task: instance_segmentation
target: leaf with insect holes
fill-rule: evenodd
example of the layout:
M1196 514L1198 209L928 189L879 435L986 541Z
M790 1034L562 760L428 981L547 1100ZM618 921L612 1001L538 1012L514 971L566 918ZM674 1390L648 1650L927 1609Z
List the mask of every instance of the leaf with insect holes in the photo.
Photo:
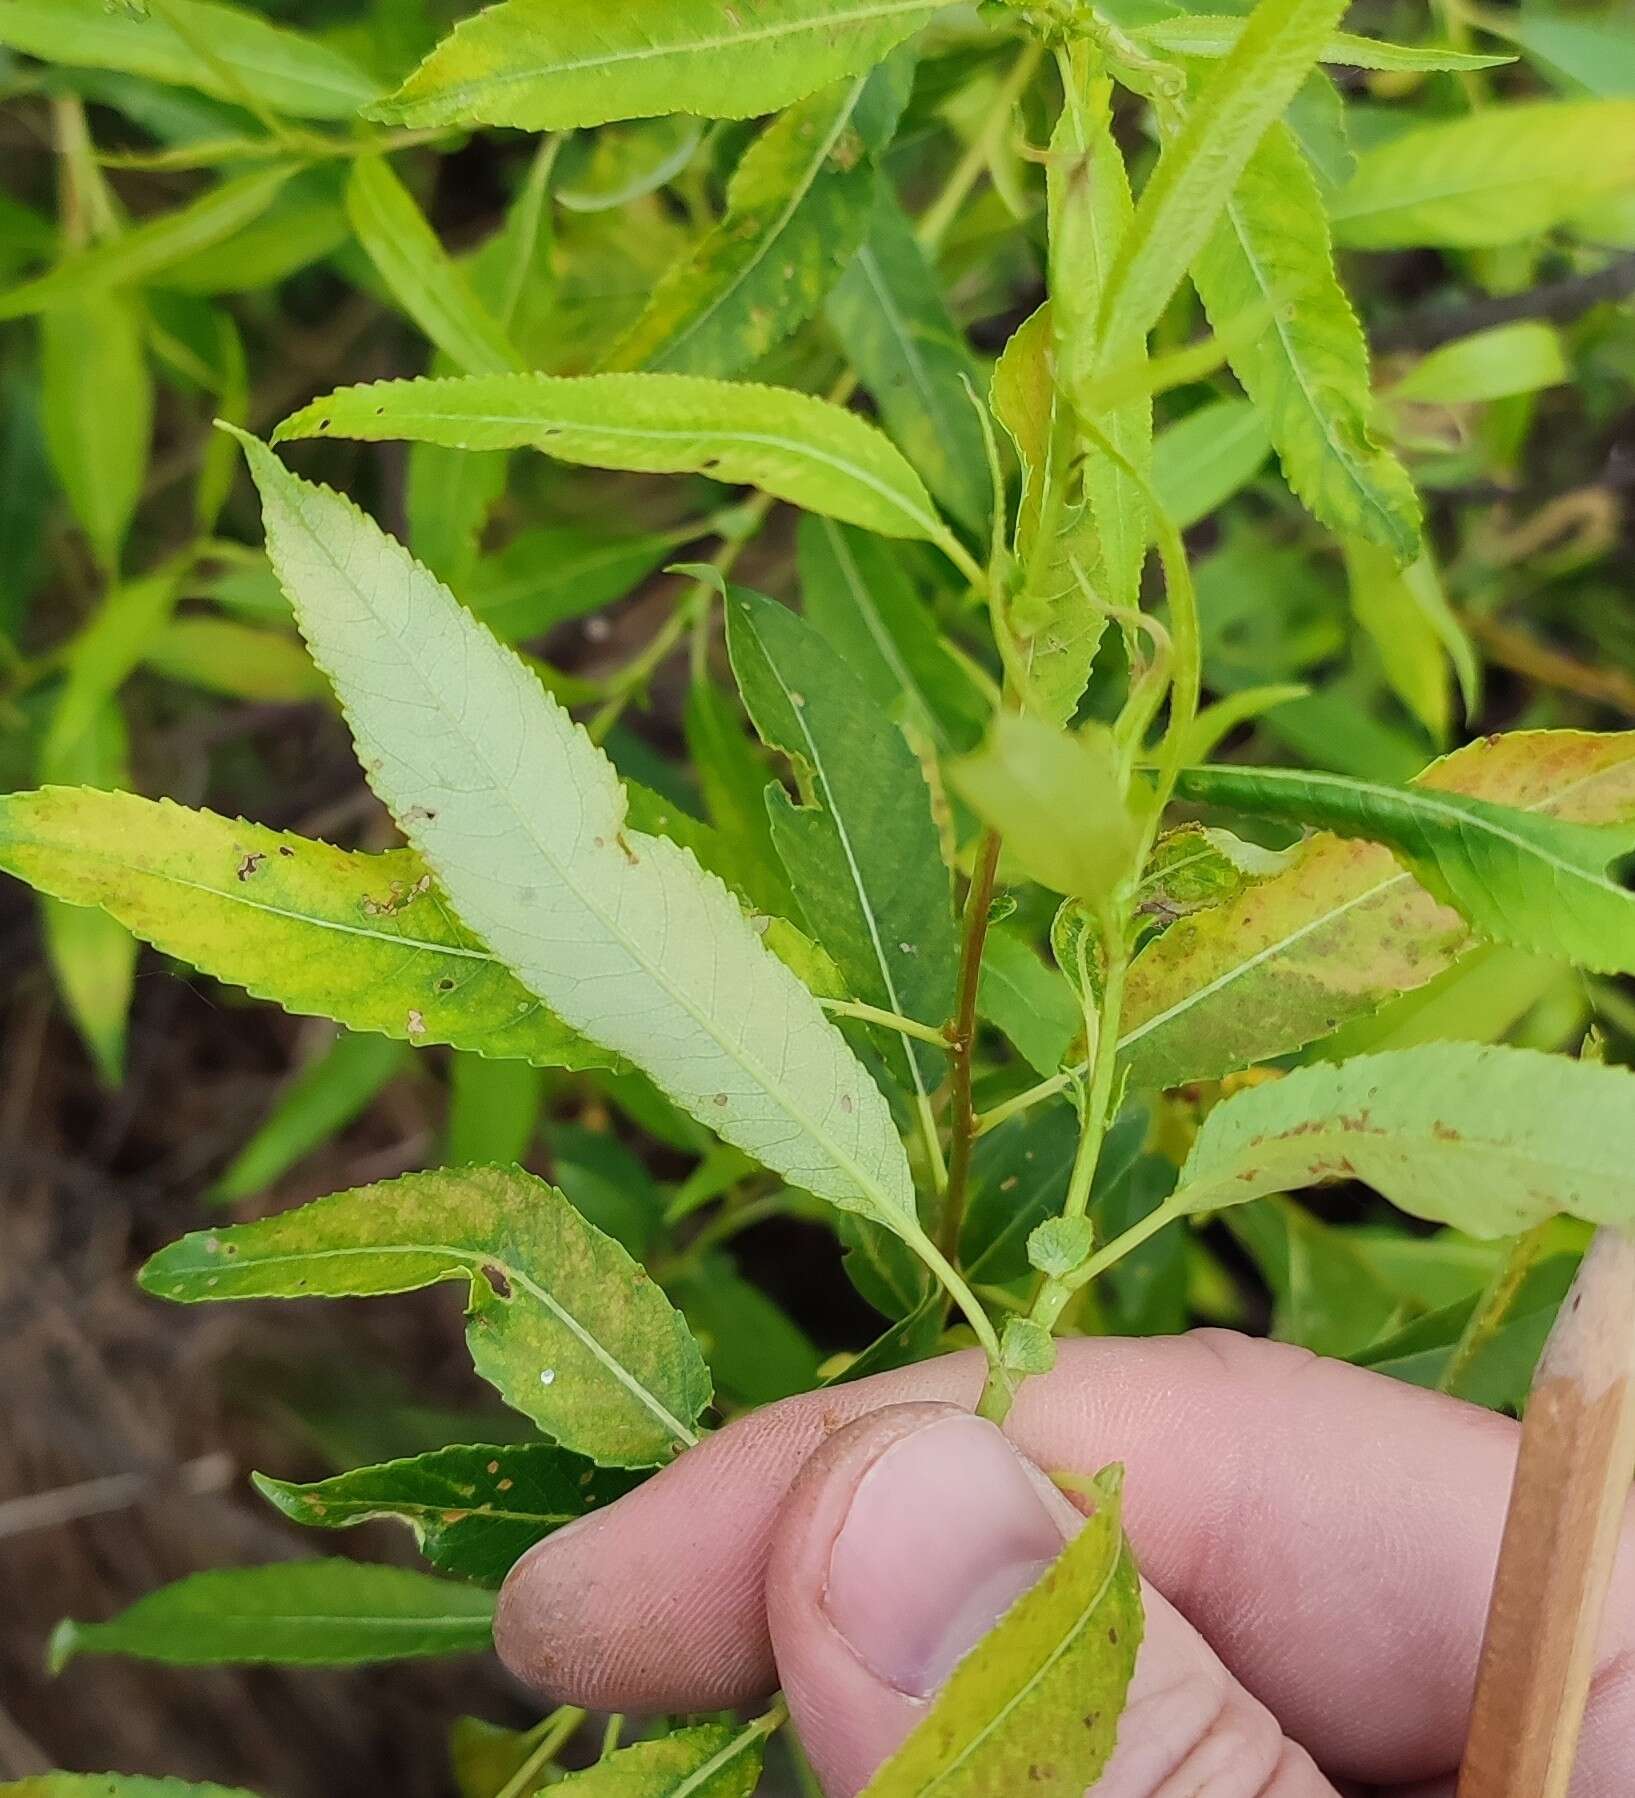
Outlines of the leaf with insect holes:
M1411 1215L1485 1238L1516 1234L1560 1214L1626 1230L1635 1224L1635 1075L1626 1069L1513 1047L1462 1043L1435 1043L1296 1070L1281 1079L1238 1092L1211 1110L1184 1165L1170 1208L1178 1215L1199 1214L1333 1178L1363 1181Z
M1235 345L1230 364L1265 420L1290 487L1318 519L1341 536L1360 536L1385 548L1398 564L1409 561L1419 548L1419 504L1406 469L1372 436L1368 351L1362 328L1336 275L1322 195L1294 136L1284 124L1274 123L1246 165L1213 232L1193 265L1193 278L1217 334L1258 305L1272 308L1271 322L1250 342Z
M1200 85L1177 129L1167 139L1102 289L1097 335L1104 349L1140 338L1156 323L1186 272L1211 235L1258 144L1309 75L1345 6L1345 0L1260 0L1230 49Z
M1218 766L1185 771L1177 793L1198 802L1232 807L1253 814L1324 826L1338 833L1386 843L1421 883L1492 939L1571 959L1577 965L1605 973L1635 972L1635 896L1606 873L1608 863L1635 847L1635 824L1586 825L1424 787L1394 788L1343 776L1288 770Z
M417 1290L444 1281L465 1281L469 1289L467 1340L478 1372L561 1446L610 1466L652 1466L697 1439L691 1425L711 1398L707 1371L682 1319L624 1248L588 1223L559 1190L517 1169L476 1167L426 1172L343 1192L282 1214L222 1229L194 1232L155 1254L140 1272L144 1289L178 1303L260 1298L368 1296Z
M888 535L946 541L947 534L919 478L885 437L862 418L815 396L786 389L679 374L637 372L565 377L531 375L390 381L339 390L310 404L279 426L275 442L314 436L426 442L473 450L533 447L560 460L597 467L672 473L704 473L726 484L753 484L775 497Z
M171 0L140 19L98 0L4 0L0 7L0 45L70 67L107 69L196 89L217 99L241 103L246 93L273 112L317 120L348 120L379 94L378 85L343 53L316 39L272 24L254 8L218 4L211 0Z
M810 95L780 115L746 151L729 181L723 218L661 279L642 315L603 364L609 370L648 369L729 377L759 359L815 313L862 243L876 192L875 158L887 145L902 111L910 69L894 63Z
M215 246L261 217L269 208L293 172L293 165L282 164L228 179L182 207L150 217L123 233L67 258L42 275L0 291L0 322L68 305L80 305L94 295L113 289L139 286L200 251Z
M672 1101L792 1183L913 1237L918 1234L908 1163L885 1099L806 987L770 952L729 891L677 845L630 827L627 797L611 765L525 667L396 543L344 499L294 478L262 444L244 441L263 499L269 550L316 660L335 684L367 774L463 919L565 1021L642 1068Z
M825 316L864 388L872 395L894 440L901 445L940 504L968 531L986 536L992 520L993 499L983 427L977 403L978 369L963 334L951 315L935 270L888 183L880 183L864 239L827 301Z
M951 880L941 856L925 775L901 731L875 707L865 689L811 626L777 601L734 587L726 601L727 644L744 703L763 741L790 758L809 782L813 803L798 805L775 783L764 792L775 845L810 929L841 969L853 994L868 1003L938 1028L953 1014L956 955ZM883 1047L889 1067L923 1106L947 1073L947 1056L935 1047L893 1035Z
M441 1573L495 1587L526 1550L555 1530L633 1489L646 1476L606 1468L546 1443L494 1445L457 1445L303 1484L252 1474L256 1489L287 1518L311 1528L340 1529L383 1519L400 1521L413 1530L422 1555Z
M569 1798L749 1798L760 1782L766 1741L778 1723L774 1714L739 1725L727 1723L700 1724L618 1750L558 1783Z
M246 1665L335 1666L484 1651L490 1644L494 1598L482 1589L398 1568L336 1558L199 1572L144 1596L112 1619L96 1624L65 1619L52 1635L49 1665L57 1673L81 1654L115 1654L175 1665Z
M1134 1086L1153 1088L1213 1078L1300 1047L1376 1010L1395 995L1422 988L1481 941L1457 912L1435 899L1384 846L1321 832L1291 850L1288 866L1225 901L1180 919L1135 958L1128 976L1121 1052ZM1585 825L1635 825L1635 735L1557 731L1516 733L1481 740L1431 765L1414 783L1427 791L1464 794Z
M826 84L868 69L941 10L936 0L667 0L507 0L462 22L372 115L411 126L481 123L550 132L676 112L742 119L775 111Z
M865 1787L865 1798L919 1798L934 1791L944 1798L973 1798L997 1792L1037 1792L1041 1798L1078 1798L1097 1780L1110 1758L1144 1626L1139 1579L1121 1528L1122 1469L1113 1466L1097 1476L1089 1488L1097 1508L1039 1582L1019 1598L984 1639L958 1664L906 1741Z
M420 858L406 849L370 855L128 793L79 788L50 788L0 796L0 868L75 906L96 906L162 952L296 1013L329 1017L353 1029L563 1067L607 1067L619 1061L551 1014L452 913Z
M1376 249L1426 245L1468 248L1504 245L1535 238L1602 199L1635 190L1635 97L1516 103L1416 125L1365 150L1351 179L1330 202L1337 240L1346 247Z

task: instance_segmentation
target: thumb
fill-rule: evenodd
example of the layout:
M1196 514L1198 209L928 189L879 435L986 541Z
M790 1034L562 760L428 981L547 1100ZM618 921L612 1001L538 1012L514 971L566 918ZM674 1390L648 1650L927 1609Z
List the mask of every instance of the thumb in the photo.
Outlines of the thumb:
M995 1426L949 1404L918 1403L877 1411L837 1433L809 1460L779 1514L768 1573L766 1610L780 1678L803 1746L830 1798L852 1798L929 1711L934 1694L958 1662L1058 1555L1083 1518ZM1232 1680L1203 1639L1152 1588L1144 1588L1148 1626L1113 1760L1095 1788L1096 1798L1144 1798L1206 1790L1219 1798L1335 1798L1335 1790L1260 1704Z

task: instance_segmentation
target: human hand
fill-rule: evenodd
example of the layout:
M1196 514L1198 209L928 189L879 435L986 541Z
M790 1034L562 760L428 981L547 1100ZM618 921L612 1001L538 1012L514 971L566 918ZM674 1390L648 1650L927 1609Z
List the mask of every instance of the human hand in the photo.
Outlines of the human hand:
M540 1544L515 1568L501 1596L496 1639L509 1667L551 1697L613 1710L707 1710L744 1703L782 1684L804 1746L831 1798L850 1798L917 1723L940 1681L1052 1559L1080 1518L1040 1470L1091 1472L1113 1459L1126 1463L1126 1524L1146 1578L1147 1629L1114 1755L1095 1798L1326 1798L1382 1787L1400 1798L1452 1798L1519 1432L1499 1416L1283 1345L1204 1330L1179 1339L1065 1341L1054 1372L1024 1385L1004 1435L969 1414L983 1381L981 1357L966 1353L780 1403L726 1428L624 1499ZM1571 1798L1628 1798L1635 1785L1635 1506L1626 1519Z

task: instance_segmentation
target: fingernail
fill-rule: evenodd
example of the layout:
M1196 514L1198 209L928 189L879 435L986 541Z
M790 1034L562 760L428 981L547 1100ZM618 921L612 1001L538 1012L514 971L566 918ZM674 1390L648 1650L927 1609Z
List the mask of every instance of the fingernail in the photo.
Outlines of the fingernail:
M928 1697L1019 1596L1034 1584L1061 1551L1068 1531L1047 1506L1036 1479L995 1426L971 1415L938 1419L890 1445L861 1478L832 1550L823 1609L856 1656L886 1683L909 1696Z

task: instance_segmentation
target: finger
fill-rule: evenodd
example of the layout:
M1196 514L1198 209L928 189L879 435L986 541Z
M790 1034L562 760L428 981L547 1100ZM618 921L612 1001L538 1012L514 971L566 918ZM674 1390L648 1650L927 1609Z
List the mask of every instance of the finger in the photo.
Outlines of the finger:
M957 1407L923 1403L887 1408L835 1434L807 1463L775 1523L765 1596L778 1673L805 1751L830 1798L851 1798L919 1723L954 1666L1049 1566L1083 1519L996 1428ZM1215 1798L1336 1798L1335 1789L1283 1735L1268 1711L1240 1688L1197 1634L1156 1592L1148 1591L1145 1635L1113 1759L1095 1788L1097 1798L1154 1798L1155 1793L1208 1792Z
M1211 1331L1158 1341L1086 1340L1063 1343L1056 1371L1024 1386L1007 1432L1040 1466L1090 1471L1114 1459L1125 1462L1128 1528L1147 1577L1194 1623L1236 1676L1331 1773L1387 1784L1439 1777L1457 1766L1514 1459L1517 1427L1491 1414L1287 1347ZM510 1666L551 1693L613 1708L704 1709L743 1701L774 1682L762 1593L774 1519L796 1473L825 1438L862 1413L916 1398L974 1405L984 1376L981 1358L967 1353L784 1402L729 1426L617 1505L546 1541L520 1564L501 1597L497 1639ZM1635 1737L1635 1531L1627 1528L1607 1612L1604 1668L1593 1695L1581 1760L1592 1771L1573 1798L1614 1798Z

